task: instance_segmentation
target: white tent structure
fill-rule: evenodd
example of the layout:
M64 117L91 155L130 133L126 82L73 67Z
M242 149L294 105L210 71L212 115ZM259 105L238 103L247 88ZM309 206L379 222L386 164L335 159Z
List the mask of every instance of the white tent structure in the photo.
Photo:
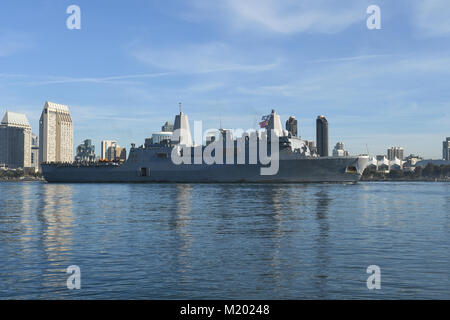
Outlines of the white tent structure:
M377 170L377 161L375 157L371 157L373 158L370 158L367 166L368 168L373 170Z
M377 156L377 170L380 171L389 172L390 167L390 163L386 156Z
M389 164L390 171L391 170L401 170L403 167L403 161L397 158L394 158L396 159L390 161Z

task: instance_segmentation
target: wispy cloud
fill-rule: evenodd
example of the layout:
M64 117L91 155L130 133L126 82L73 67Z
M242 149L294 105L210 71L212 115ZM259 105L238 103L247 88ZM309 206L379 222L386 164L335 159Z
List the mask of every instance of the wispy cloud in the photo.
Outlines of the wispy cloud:
M123 75L104 77L72 77L50 76L40 76L21 74L6 74L4 73L0 74L0 79L5 78L9 79L12 78L19 79L18 83L33 86L60 84L83 83L111 84L120 84L131 83L126 80L136 80L148 78L154 78L168 76L174 74L170 72L161 72L159 73L133 74L127 75Z
M145 47L135 48L131 50L131 55L140 61L150 66L156 67L160 69L183 73L207 73L231 71L252 72L266 71L275 68L279 63L279 61L258 64L253 62L250 58L246 58L244 53L238 51L225 43L217 42L210 42L202 44L191 44L167 49L163 49L152 47Z
M270 32L281 34L286 34L306 32L315 33L328 33L330 34L340 32L356 22L365 20L365 6L366 1L349 0L344 2L335 0L288 0L284 1L274 0L227 0L223 2L214 2L201 0L197 0L192 2L195 9L201 12L207 12L209 15L214 14L214 19L223 20L234 28L239 28L252 29L257 31Z
M422 0L416 2L415 7L415 13L414 17L413 24L417 26L422 35L429 36L450 36L450 11L448 6L449 4L448 0Z
M27 36L13 32L0 32L0 57L4 57L9 56L21 51L31 48L32 44L31 40Z
M237 90L240 93L251 95L262 96L275 96L296 97L301 96L307 93L315 92L317 95L321 88L319 85L306 85L293 83L291 84L285 84L277 85L263 86L255 88L250 88L238 87Z
M319 59L308 61L313 63L332 62L339 62L354 61L372 59L377 58L390 57L393 55L387 54L384 54L380 55L363 55L347 57L332 58L324 59Z

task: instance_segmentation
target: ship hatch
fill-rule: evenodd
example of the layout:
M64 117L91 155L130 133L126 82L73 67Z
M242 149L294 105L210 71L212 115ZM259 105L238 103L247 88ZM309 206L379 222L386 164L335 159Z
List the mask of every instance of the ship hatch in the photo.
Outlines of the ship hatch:
M144 168L140 168L140 176L144 177L147 176L147 168L143 167Z
M357 173L357 170L355 166L348 166L346 170L346 173L354 174Z

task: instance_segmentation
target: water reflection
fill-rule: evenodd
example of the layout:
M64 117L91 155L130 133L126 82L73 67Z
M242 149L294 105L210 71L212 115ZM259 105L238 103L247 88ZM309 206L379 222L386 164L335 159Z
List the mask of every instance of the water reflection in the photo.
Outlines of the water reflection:
M28 183L18 186L18 192L16 195L20 194L17 208L19 213L20 225L21 226L20 230L21 231L14 235L17 236L19 240L21 247L20 253L23 259L27 259L32 250L33 244L33 236L35 232L35 218L34 211L32 206L34 197L33 190L34 190L32 185Z
M191 219L190 215L191 211L192 191L192 186L188 184L177 184L175 187L175 195L174 200L175 200L170 212L170 216L169 225L174 232L174 236L176 257L176 265L181 277L184 277L184 273L186 273L190 267L189 260L189 250L193 241L192 236L189 232L189 222Z
M386 285L378 297L393 298L448 298L447 281L449 259L447 255L449 191L447 184L376 184L348 186L329 184L288 185L228 184L170 184L56 185L40 183L0 183L0 298L58 298L73 297L113 299L118 298L230 299L373 298L373 293L365 289L365 269L357 269L365 260L389 266L391 285ZM82 289L77 293L67 290L65 268L75 263L84 269ZM405 203L402 211L394 214L386 211L386 204L395 199ZM395 219L390 225L384 224L385 219ZM365 211L370 219L361 216Z
M42 193L40 197L41 201L38 214L38 220L41 226L40 239L44 255L48 262L43 278L43 286L48 287L60 287L65 276L65 270L70 264L70 257L73 244L72 241L72 231L74 218L73 213L73 189L72 185L65 185L45 184L41 190Z
M276 185L269 185L265 190L263 197L266 201L263 207L268 214L268 225L272 227L269 234L272 244L266 248L271 252L262 252L270 257L270 269L268 270L268 274L276 284L275 288L279 288L279 281L282 277L282 271L280 252L282 246L283 226L282 227L283 219L282 201L283 197L283 189Z
M316 284L319 297L326 297L329 290L327 288L330 260L329 249L330 245L328 240L329 236L329 229L328 212L330 204L332 200L329 195L328 186L322 186L319 191L315 193L316 204L315 211L315 218L318 225L318 232L315 245L316 251L316 262L315 275L317 279L317 283Z

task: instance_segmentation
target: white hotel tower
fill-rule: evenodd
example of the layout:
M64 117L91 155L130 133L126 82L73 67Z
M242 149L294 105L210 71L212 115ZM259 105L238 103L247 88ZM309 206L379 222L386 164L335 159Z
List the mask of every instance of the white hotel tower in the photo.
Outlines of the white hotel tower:
M50 102L46 102L43 109L39 124L39 163L46 162L71 162L74 160L73 155L73 125L68 106L57 104Z

